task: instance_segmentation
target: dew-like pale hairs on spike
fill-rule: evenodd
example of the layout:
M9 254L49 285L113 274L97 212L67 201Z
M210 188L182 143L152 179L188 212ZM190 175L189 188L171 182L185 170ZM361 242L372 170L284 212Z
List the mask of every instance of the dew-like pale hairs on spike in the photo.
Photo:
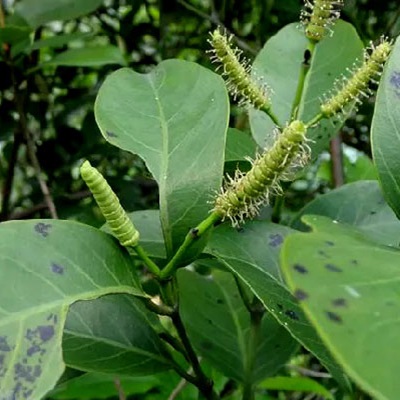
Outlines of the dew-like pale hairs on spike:
M232 48L232 37L222 33L217 28L211 35L209 42L213 48L210 52L212 61L220 64L218 68L222 70L222 76L225 78L227 87L235 100L237 97L242 105L250 105L257 109L269 110L271 103L268 93L267 85L260 80L251 76L251 69L246 60L240 60L242 52L237 48Z
M321 113L328 118L345 111L347 106L354 102L361 103L361 97L368 97L372 92L369 86L371 81L376 83L382 72L383 66L388 58L392 48L391 42L382 37L380 44L376 46L371 44L370 52L365 49L364 56L364 61L361 66L350 71L350 77L341 79L336 82L336 86L335 93L327 96L321 105Z
M237 170L234 178L229 178L219 194L216 197L213 211L221 215L223 219L227 218L231 220L233 225L236 226L243 222L247 218L253 218L258 214L261 206L268 203L271 194L281 193L280 181L290 179L294 169L305 165L309 158L310 149L306 143L306 127L304 123L296 120L292 122L278 135L276 140L272 147L257 157L252 163L252 168L245 174Z
M308 38L317 42L324 38L327 33L331 32L330 28L335 21L340 17L340 10L343 5L343 0L336 0L332 1L322 0L305 0L305 5L301 13L301 21L305 28L305 33Z

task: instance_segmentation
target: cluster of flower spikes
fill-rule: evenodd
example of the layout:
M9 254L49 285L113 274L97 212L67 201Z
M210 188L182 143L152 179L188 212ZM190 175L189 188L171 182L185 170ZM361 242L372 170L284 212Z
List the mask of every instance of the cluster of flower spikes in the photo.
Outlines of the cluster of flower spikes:
M242 53L240 49L232 47L232 35L228 36L225 34L221 33L220 29L216 29L211 35L209 42L213 48L209 52L212 54L210 58L212 62L220 63L217 69L222 69L221 75L225 78L227 88L235 100L239 99L241 105L250 105L257 109L268 110L271 105L271 101L268 95L269 90L266 84L259 78L255 78L251 72L251 68L246 60L241 57Z
M329 31L330 33L330 28L335 21L340 17L340 10L343 5L343 0L306 0L305 5L301 13L301 21L305 28L305 33L308 38L317 42L324 38Z
M343 78L336 82L336 88L333 94L325 98L321 105L321 114L325 117L329 118L341 113L345 112L346 108L354 102L361 103L361 97L368 97L372 92L369 86L371 81L376 83L382 72L383 66L391 52L392 46L391 42L384 38L381 38L380 44L375 46L371 43L371 52L364 50L364 61L358 68L354 66L353 70L349 70L349 78Z
M91 166L89 162L85 160L80 169L81 175L94 197L102 213L115 236L118 239L122 246L129 247L134 247L138 245L139 241L139 233L121 205L118 198L105 179L97 169Z
M310 150L306 142L306 127L303 122L296 120L283 129L270 149L266 150L253 161L251 170L245 174L237 170L234 178L229 179L224 187L216 198L213 211L221 215L222 219L230 219L235 227L246 219L255 217L259 212L260 207L268 203L271 194L278 194L281 192L280 181L290 179L294 170L305 165L309 158Z

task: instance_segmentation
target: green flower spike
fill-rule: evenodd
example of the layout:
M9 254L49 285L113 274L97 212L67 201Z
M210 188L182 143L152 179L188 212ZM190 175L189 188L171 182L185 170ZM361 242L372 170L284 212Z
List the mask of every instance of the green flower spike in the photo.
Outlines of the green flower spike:
M139 233L136 229L121 205L118 198L105 179L97 169L91 166L89 162L85 160L80 169L81 175L83 179L92 193L100 209L112 231L122 245L126 247L132 246L133 247L137 246L139 241Z
M326 0L305 0L305 6L301 13L301 21L305 27L305 33L308 38L316 42L320 41L325 37L327 33L331 32L330 28L335 21L340 17L340 10L343 4L343 0L328 1Z
M221 215L223 219L229 218L234 226L244 222L245 218L252 218L257 215L261 206L268 203L270 194L281 193L280 181L290 179L294 169L305 165L309 157L310 150L306 142L306 127L304 123L298 120L294 121L279 134L273 146L255 159L251 169L247 174L237 171L234 178L229 180L215 200L214 211Z
M382 69L384 64L388 58L393 45L382 37L380 45L376 46L371 45L371 55L365 50L363 64L357 69L352 72L352 76L348 79L344 78L335 84L340 87L336 89L336 94L327 97L321 106L321 113L324 117L328 118L346 110L347 106L351 105L354 101L357 103L361 103L360 97L368 97L373 91L368 87L371 81L376 83L382 73Z
M222 68L222 74L225 78L227 83L227 87L234 99L239 98L242 105L250 105L257 109L261 109L265 111L269 110L271 103L270 99L267 94L267 86L260 80L254 79L251 75L251 69L246 60L239 61L242 53L238 48L232 48L232 36L227 36L221 33L217 28L211 35L209 42L214 49L209 51L212 52L211 61L220 63L220 68Z

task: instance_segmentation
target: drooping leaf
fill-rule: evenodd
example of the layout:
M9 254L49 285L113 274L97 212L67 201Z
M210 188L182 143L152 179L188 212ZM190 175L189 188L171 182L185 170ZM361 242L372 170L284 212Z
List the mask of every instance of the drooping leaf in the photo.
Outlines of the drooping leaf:
M43 67L50 65L54 66L87 67L93 67L111 64L125 65L125 61L120 49L115 46L110 45L106 46L86 47L65 50L64 52L58 54L48 61L40 65Z
M385 197L397 216L400 217L400 160L399 156L400 142L400 71L399 67L400 57L400 36L396 41L391 55L386 65L379 87L377 95L374 114L371 127L371 138L374 161L377 167L379 177Z
M286 330L271 315L267 314L262 318L262 324L259 334L259 342L256 352L257 356L252 371L248 370L250 341L254 339L250 334L250 316L244 305L232 275L215 270L212 276L203 276L191 271L181 270L178 275L180 291L180 311L189 335L199 353L213 366L228 376L241 382L255 383L277 371L290 357L297 348L297 344Z
M110 293L129 293L135 295L142 295L132 271L132 263L127 253L121 249L111 237L91 227L72 222L51 220L33 220L20 222L9 222L0 224L0 278L5 285L0 294L0 378L1 394L9 398L20 398L39 399L52 388L64 370L61 345L62 334L68 306L78 300L95 298Z
M67 365L79 370L127 375L150 375L170 368L168 361L162 356L159 338L154 328L158 325L158 320L144 308L140 301L131 296L117 295L109 295L90 301L82 301L74 304L70 309L64 330L63 347L64 360Z
M126 69L121 69L108 77L100 90L95 107L96 119L104 137L111 143L121 148L140 155L159 184L160 204L160 212L167 253L170 257L190 228L195 226L208 215L210 196L220 188L223 171L225 141L229 108L227 93L222 79L210 71L194 63L177 60L168 60L159 64L153 71L145 75Z
M400 301L398 286L400 275L400 250L380 245L366 238L355 228L318 216L308 216L303 218L313 229L312 233L300 233L289 236L284 243L282 254L283 271L289 286L322 339L333 355L358 385L378 400L396 400L400 389L400 383L397 377L397 371L400 366L400 355L397 350L400 346L400 322L398 316Z
M259 221L247 222L245 226L237 230L225 225L218 227L212 235L205 252L214 256L229 270L239 277L263 303L269 312L305 347L309 350L327 367L334 377L343 387L347 387L347 380L338 364L334 361L317 335L314 329L308 322L302 310L287 288L282 279L279 266L279 252L285 237L294 231L287 227Z
M83 1L79 0L20 0L15 7L15 13L23 17L28 22L31 27L35 29L44 24L52 21L61 20L67 20L74 19L92 12L98 8L103 2L103 0L87 0Z
M255 59L254 66L256 73L262 77L273 89L272 108L282 124L289 121L296 93L300 72L308 42L302 31L298 29L297 24L291 24L285 27L269 40ZM304 86L302 100L299 106L298 118L307 122L319 112L320 98L334 88L335 79L340 78L357 59L362 59L362 43L354 27L345 21L337 21L332 36L326 38L316 45L314 53ZM262 148L270 144L273 137L272 133L274 126L267 116L259 111L253 111L249 114L253 137ZM307 137L314 141L309 143L314 156L318 155L327 144L329 139L338 131L340 124L329 121L322 121L318 127L309 130Z
M295 217L291 225L296 229L305 230L307 226L301 222L302 215L320 215L329 217L334 220L352 225L358 228L368 237L379 243L397 247L400 241L400 222L396 217L394 213L384 200L379 184L375 181L360 181L343 186L319 197L306 205Z

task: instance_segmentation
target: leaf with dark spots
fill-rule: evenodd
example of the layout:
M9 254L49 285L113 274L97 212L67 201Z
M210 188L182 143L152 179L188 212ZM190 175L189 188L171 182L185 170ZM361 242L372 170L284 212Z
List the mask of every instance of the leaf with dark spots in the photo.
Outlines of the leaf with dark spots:
M333 272L343 272L342 269L335 265L330 263L326 263L328 264L325 264L325 268L330 271Z
M54 263L52 263L51 266L51 270L56 274L63 275L64 273L64 267L58 264Z
M394 89L397 96L400 97L400 72L398 71L393 71L390 77L390 79L389 81L391 85Z
M117 138L118 136L118 135L110 131L106 131L106 135L111 138Z
M61 343L68 307L80 299L84 300L116 292L140 295L135 278L132 273L132 261L107 234L88 226L68 221L43 221L11 221L0 224L0 242L8 248L7 252L0 253L0 274L4 282L10 282L10 287L0 292L0 396L11 394L13 399L29 400L45 398L48 391L54 387L65 368ZM59 277L68 272L68 282Z
M35 224L34 228L35 232L39 233L42 237L46 237L48 236L50 232L49 231L52 226L51 224L47 224L42 222L38 222L40 223Z
M330 320L336 323L342 323L342 317L336 313L331 311L326 311L325 313L329 320Z
M354 265L358 265L358 261L356 259L352 259L354 260L351 260L351 264Z
M309 272L308 271L306 267L302 265L298 264L295 264L292 268L301 274L305 274Z
M347 300L343 298L337 298L333 300L332 301L332 305L336 307L347 307Z
M332 241L329 240L325 241L325 243L326 245L331 247L335 245L336 244Z
M319 255L326 258L330 258L330 257L325 251L321 250L319 250L318 253Z
M217 304L224 304L224 301L221 299L217 299Z
M308 293L301 289L296 289L294 293L294 297L298 300L301 301L305 300L309 297Z
M0 336L0 352L8 352L12 350L8 343L7 338L7 336Z
M283 237L281 234L275 233L277 234L271 234L269 237L269 245L272 247L276 247L280 246L283 242Z

